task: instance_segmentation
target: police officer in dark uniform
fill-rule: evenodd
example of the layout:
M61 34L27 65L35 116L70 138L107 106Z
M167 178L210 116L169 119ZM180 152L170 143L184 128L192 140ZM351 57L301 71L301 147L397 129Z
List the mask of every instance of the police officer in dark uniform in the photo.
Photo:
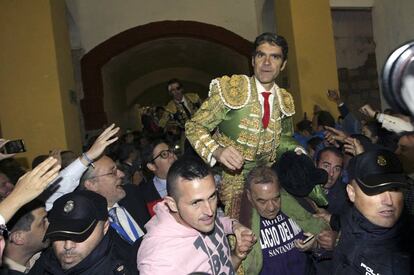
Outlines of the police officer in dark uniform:
M353 206L340 220L341 233L339 242L334 252L334 275L342 275L364 274L398 275L410 274L410 254L405 247L409 248L409 244L404 237L405 229L402 216L403 208L403 195L402 190L410 185L403 171L401 163L394 153L384 150L375 150L358 155L351 159L348 168L350 182L347 186L347 193Z
M50 224L44 237L50 239L52 247L43 252L39 259L31 270L29 274L51 274L55 275L64 274L88 275L97 274L101 275L110 274L132 274L128 269L124 259L119 256L115 248L111 234L108 232L109 228L107 202L103 196L91 191L84 190L67 194L56 200L53 207L49 213L48 217Z

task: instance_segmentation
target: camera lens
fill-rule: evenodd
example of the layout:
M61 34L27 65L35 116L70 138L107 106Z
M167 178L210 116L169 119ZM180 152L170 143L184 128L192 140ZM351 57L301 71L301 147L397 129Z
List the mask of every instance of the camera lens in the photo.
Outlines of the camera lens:
M414 40L396 49L388 58L385 63L382 73L382 82L383 94L390 106L395 110L401 113L414 116L414 112L407 106L412 106L414 103L414 88L408 84L403 87L403 83L414 75Z

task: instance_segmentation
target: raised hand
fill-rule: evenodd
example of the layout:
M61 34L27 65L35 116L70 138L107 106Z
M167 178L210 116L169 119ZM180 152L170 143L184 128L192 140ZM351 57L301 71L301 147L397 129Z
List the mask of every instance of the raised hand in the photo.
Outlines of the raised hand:
M57 161L55 158L49 157L32 170L20 177L14 188L13 192L8 196L14 195L14 194L20 198L23 204L27 203L39 195L45 190L49 183L53 181L57 176L61 165L57 165Z
M329 100L335 102L336 104L340 104L341 102L339 91L335 89L329 89L327 93L327 96Z
M115 127L115 124L112 124L102 132L99 136L95 141L91 147L86 153L87 157L92 160L99 158L99 157L109 145L115 142L118 138L116 134L120 129L119 127Z
M49 157L44 161L37 166L32 170L20 177L13 190L0 204L0 214L2 215L6 222L11 218L18 209L35 198L43 192L47 187L58 175L58 173L61 165L57 165L57 161L54 157Z
M358 155L364 152L365 150L359 140L354 138L349 137L344 140L344 146L345 152L346 152L354 156Z
M53 149L53 150L49 152L49 156L55 158L57 160L57 164L60 165L61 165L62 162L61 153L62 150L58 149Z
M325 133L325 139L331 144L337 147L339 147L338 141L339 142L344 143L345 140L348 136L343 131L327 126L325 126L325 130L324 135Z
M376 112L369 104L365 104L367 105L362 106L359 110L361 113L371 118L374 118Z

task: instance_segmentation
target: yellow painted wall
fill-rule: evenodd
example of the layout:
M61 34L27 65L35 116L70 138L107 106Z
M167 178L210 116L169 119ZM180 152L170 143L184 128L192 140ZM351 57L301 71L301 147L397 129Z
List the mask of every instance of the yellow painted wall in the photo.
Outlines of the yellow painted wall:
M10 139L24 138L28 152L18 157L27 157L30 162L35 155L47 153L51 148L68 148L78 151L81 144L78 114L68 103L69 98L67 89L74 86L68 41L63 10L64 0L46 0L30 1L17 0L15 1L0 1L0 100L1 104L0 117L3 137Z
M76 152L80 152L82 145L80 128L79 109L77 104L71 103L69 92L71 90L76 94L75 89L75 85L73 73L73 69L70 43L65 11L65 0L49 0L51 5L52 22L53 30L53 35L55 44L57 67L59 80L61 101L65 128L66 147Z
M313 112L313 107L316 103L324 109L330 111L334 116L338 116L336 105L329 101L326 96L327 89L338 88L338 81L336 61L336 57L329 1L325 0L306 1L302 0L275 0L275 8L277 27L277 33L281 34L288 40L289 46L289 52L287 72L290 85L289 91L293 93L295 100L297 111L296 120L301 120L303 117L303 112L307 112L309 119Z

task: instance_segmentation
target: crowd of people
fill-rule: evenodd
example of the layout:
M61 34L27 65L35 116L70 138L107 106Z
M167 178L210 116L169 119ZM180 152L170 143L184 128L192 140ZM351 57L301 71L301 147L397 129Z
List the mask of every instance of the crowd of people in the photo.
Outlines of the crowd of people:
M53 149L34 158L31 169L24 168L15 160L13 154L0 153L0 274L184 274L284 274L288 275L317 274L388 274L401 275L414 273L411 258L414 248L414 186L414 128L411 118L388 110L380 111L367 104L361 107L358 113L349 111L338 90L329 90L326 95L338 108L340 115L337 120L327 111L315 106L312 119L305 118L294 125L295 106L290 93L276 85L276 77L287 67L288 45L283 36L265 32L256 38L252 55L253 75L225 76L212 80L208 98L202 101L196 93L184 93L184 85L174 78L165 85L172 100L165 106L147 108L142 116L143 131L136 132L110 125L97 136L88 139L79 157L74 152ZM7 139L0 139L0 150L7 143Z

